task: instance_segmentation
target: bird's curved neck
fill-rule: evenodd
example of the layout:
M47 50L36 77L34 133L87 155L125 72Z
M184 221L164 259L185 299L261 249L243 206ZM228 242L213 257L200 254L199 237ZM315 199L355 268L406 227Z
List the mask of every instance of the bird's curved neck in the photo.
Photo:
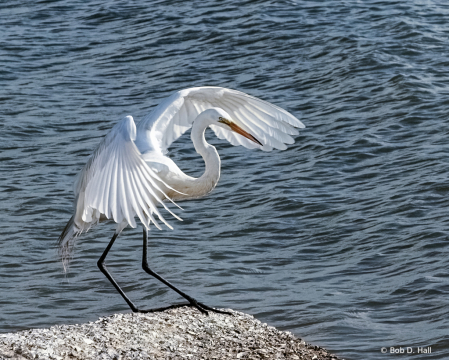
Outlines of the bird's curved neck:
M215 147L206 142L205 133L206 128L211 124L209 120L199 115L192 125L191 138L196 151L199 154L203 157L205 164L205 171L202 176L194 181L196 190L204 195L212 191L218 182L220 175L221 160Z

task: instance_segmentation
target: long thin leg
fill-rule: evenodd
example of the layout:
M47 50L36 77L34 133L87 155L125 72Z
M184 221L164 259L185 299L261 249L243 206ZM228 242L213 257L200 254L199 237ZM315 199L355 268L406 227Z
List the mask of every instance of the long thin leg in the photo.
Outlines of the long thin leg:
M149 267L147 259L148 235L147 229L143 228L143 248L142 267L146 272L156 278L163 283L175 291L187 300L188 300L191 305L195 307L201 312L207 314L207 310L219 313L227 314L231 315L231 313L214 309L201 303L200 303L193 298L183 292L170 283L155 272Z
M148 310L141 310L136 307L133 303L126 295L107 270L107 269L104 263L107 255L112 246L119 234L115 233L110 242L104 252L100 258L97 263L98 266L102 272L114 286L127 303L133 312L159 312L164 311L168 309L174 308L178 308L184 306L184 304L180 305L173 305L166 307Z
M114 286L116 289L127 303L133 312L146 312L144 313L153 312L157 312L162 311L173 308L178 308L186 305L184 304L179 304L161 308L146 310L141 310L137 308L134 304L127 296L117 283L112 276L108 271L104 263L107 255L119 234L115 233L102 255L98 261L97 264L99 268L102 272Z
M98 266L101 271L113 285L127 303L133 312L158 312L173 308L178 308L186 305L184 304L174 305L162 308L147 310L141 310L137 308L120 287L108 271L105 265L105 259L119 234L120 233L115 233L97 263ZM195 306L200 312L207 314L207 309L214 312L232 315L231 313L226 312L214 309L196 301L196 300L192 298L175 287L156 273L149 268L147 260L147 245L148 239L146 230L144 227L144 243L142 267L147 272L177 292L182 296L188 300L191 306Z
M115 233L105 250L100 258L97 263L97 264L99 268L102 272L114 286L127 303L133 312L138 312L139 310L138 309L133 303L126 295L117 283L113 278L109 272L108 272L104 263L106 257L108 253L116 239L119 234Z

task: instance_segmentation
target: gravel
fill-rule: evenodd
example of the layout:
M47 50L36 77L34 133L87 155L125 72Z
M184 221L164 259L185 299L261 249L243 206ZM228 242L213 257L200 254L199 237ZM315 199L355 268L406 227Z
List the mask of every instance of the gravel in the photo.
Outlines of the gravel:
M48 329L36 329L4 334L0 334L0 359L65 359L103 359L107 360L132 359L218 359L287 359L328 360L339 359L322 348L308 344L288 332L280 331L259 321L250 315L227 309L233 316L211 313L207 317L191 307L181 307L160 312L144 314L139 313L116 314L84 324L52 326Z

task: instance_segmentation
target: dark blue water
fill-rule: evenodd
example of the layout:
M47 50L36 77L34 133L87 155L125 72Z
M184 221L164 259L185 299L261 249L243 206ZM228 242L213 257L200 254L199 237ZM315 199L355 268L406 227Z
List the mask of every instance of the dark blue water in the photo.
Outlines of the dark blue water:
M56 254L56 241L72 211L74 177L103 136L122 116L132 114L137 121L173 91L193 86L210 85L230 87L275 103L299 117L307 126L286 151L260 152L233 146L208 134L222 156L222 177L216 190L207 198L183 203L182 222L172 221L175 231L151 231L150 264L166 278L208 305L239 309L348 359L387 359L394 355L381 353L381 348L431 346L433 352L418 359L446 359L449 355L449 173L449 4L445 1L158 1L1 1L0 9L0 332L67 323L81 323L115 312L130 311L95 264L113 233L113 224L105 224L86 234L77 244L69 275L65 277ZM140 269L141 229L126 229L108 256L109 268L139 307L158 307L181 301L175 293L148 276ZM170 154L183 170L197 177L203 170L203 162L195 152L187 135L175 143Z

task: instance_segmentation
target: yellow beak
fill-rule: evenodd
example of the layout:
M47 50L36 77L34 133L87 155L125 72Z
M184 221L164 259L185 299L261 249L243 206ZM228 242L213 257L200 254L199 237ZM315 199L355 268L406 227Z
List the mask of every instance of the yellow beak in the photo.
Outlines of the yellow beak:
M229 126L231 129L233 131L256 143L261 146L263 146L263 144L255 138L255 137L244 130L239 126L233 122L223 118L220 118L219 122L221 122Z

